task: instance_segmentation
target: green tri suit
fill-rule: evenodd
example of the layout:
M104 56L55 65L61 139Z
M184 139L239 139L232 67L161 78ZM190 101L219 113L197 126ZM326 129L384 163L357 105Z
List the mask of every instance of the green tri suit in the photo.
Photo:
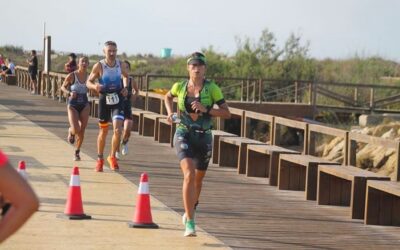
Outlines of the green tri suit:
M214 81L204 80L203 86L199 98L189 97L187 95L187 90L188 80L177 82L172 86L170 91L171 95L178 98L178 108L180 111L180 117L181 121L177 126L174 138L174 143L179 160L186 158L192 158L195 162L197 170L206 170L208 167L209 161L212 154L212 136L211 132L212 126L212 120L210 115L206 113L200 113L197 120L194 121L190 116L190 113L194 113L191 107L191 102L195 100L199 101L208 110L212 108L214 104L221 105L225 103L223 95L220 88Z

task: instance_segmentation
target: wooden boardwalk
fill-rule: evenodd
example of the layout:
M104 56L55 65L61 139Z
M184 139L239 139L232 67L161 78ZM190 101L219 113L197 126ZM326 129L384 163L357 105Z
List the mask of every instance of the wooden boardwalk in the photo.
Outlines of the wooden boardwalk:
M317 206L315 201L305 201L303 192L291 191L281 191L274 187L267 185L268 179L246 177L242 175L238 175L234 169L222 168L212 165L207 173L196 219L199 226L234 249L393 249L398 249L400 241L400 228L396 227L376 226L365 226L361 220L350 220L349 207ZM174 150L167 145L155 143L153 139L139 136L135 133L129 144L129 154L124 160L120 161L121 169L121 174L134 183L138 184L140 174L144 171L149 172L150 192L165 204L179 213L183 213L181 197L181 186L182 178ZM60 139L65 140L67 133L67 118L65 105L44 97L29 95L27 91L17 87L0 84L0 103L53 133L57 135ZM95 159L96 155L97 120L91 117L82 150ZM69 154L73 155L73 151L64 153Z

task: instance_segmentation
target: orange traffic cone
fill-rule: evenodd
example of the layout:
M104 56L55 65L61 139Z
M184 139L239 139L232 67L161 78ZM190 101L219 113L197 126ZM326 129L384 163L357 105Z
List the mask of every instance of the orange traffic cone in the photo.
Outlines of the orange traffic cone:
M18 170L19 173L26 181L27 177L25 162L23 161L19 161Z
M141 176L138 192L135 213L133 222L128 223L129 227L140 228L158 228L158 225L152 222L152 219L150 203L150 196L149 191L148 178L147 173L143 173Z
M63 218L64 217L69 217L67 218L77 220L84 219L91 219L91 216L89 215L84 214L83 209L81 194L80 184L79 169L76 165L73 169L70 181L70 184L69 191Z

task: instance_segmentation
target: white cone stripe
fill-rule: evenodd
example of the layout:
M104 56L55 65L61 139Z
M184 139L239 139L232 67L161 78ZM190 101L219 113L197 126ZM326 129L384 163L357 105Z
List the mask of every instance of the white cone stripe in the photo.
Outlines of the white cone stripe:
M72 175L70 181L70 186L80 186L80 179L79 175Z
M140 183L138 191L138 194L149 194L149 186L147 182L142 182L144 183Z

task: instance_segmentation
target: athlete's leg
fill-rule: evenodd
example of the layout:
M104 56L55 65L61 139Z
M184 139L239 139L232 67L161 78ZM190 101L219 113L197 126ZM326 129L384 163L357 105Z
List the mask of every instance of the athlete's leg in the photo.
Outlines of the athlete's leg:
M108 133L108 122L103 122L105 123L99 123L99 134L97 140L97 151L99 156L103 156L104 149L107 135Z
M200 170L196 169L195 174L195 203L199 201L200 194L202 189L202 183L204 178L206 174L206 170ZM193 205L194 207L194 204Z
M77 132L77 136L76 149L78 150L80 149L84 139L84 135L86 127L87 127L89 116L90 109L89 105L86 105L84 109L80 112L79 121L80 119L80 130L78 134Z
M182 191L184 207L187 218L190 220L194 218L194 205L197 200L196 196L195 179L196 174L195 167L193 160L190 158L185 158L180 161L180 166L184 177Z
M130 119L125 119L124 124L124 131L122 140L124 144L125 143L128 142L131 135L132 125L133 127L133 121Z
M68 129L68 140L72 145L75 141L75 138L74 140L75 135L79 133L80 132L79 117L79 112L72 106L68 105L68 109L67 107L68 113L68 118L70 126Z
M116 118L114 119L113 120L113 135L112 139L111 152L110 156L115 157L115 154L119 146L120 141L121 137L121 133L123 121L124 120Z

